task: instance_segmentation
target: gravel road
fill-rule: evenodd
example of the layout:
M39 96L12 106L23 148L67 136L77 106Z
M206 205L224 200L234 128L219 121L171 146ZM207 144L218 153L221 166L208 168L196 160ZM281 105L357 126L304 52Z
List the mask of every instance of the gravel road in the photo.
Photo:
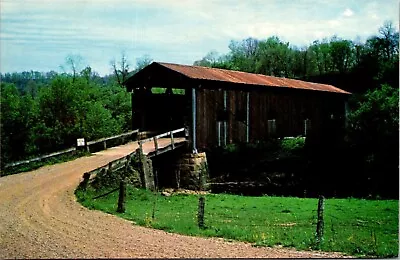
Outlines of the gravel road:
M310 252L303 252L281 248L256 248L247 243L233 242L226 242L222 239L190 237L142 227L134 225L130 222L99 211L89 210L77 203L74 194L74 190L79 183L84 172L94 169L116 159L124 156L137 148L137 143L130 143L125 145L113 148L97 153L92 156L80 158L72 161L51 166L46 166L34 171L4 177L0 178L0 258L130 258L141 258L145 257L158 258L238 257L287 258L337 258L342 256L336 253Z

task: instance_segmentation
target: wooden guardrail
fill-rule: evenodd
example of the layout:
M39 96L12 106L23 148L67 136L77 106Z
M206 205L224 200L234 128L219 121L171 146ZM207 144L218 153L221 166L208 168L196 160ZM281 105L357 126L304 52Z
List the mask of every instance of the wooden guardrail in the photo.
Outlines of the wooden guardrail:
M24 160L19 161L10 163L5 165L4 168L8 168L13 167L20 165L42 160L48 158L60 155L69 153L77 150L76 149L74 146L73 148L65 149L66 150L59 151L45 155L30 159Z
M88 148L92 145L100 143L103 143L103 146L104 150L107 149L107 141L114 140L120 138L122 138L124 141L125 137L126 137L136 133L137 134L139 133L139 129L137 129L132 131L118 135L113 136L99 139L98 140L90 141L86 143L86 148L88 152L90 152L90 148Z
M119 169L125 168L125 171L127 171L129 166L129 163L132 157L132 155L136 153L136 151L133 151L133 152L124 157L114 160L106 164L88 172L83 173L83 180L80 185L84 190L86 189L90 179L97 175L99 173L103 171L105 171L108 173L114 171L121 170ZM112 192L113 192L117 190L113 190Z
M132 156L136 151L133 151L133 152L124 157L117 159L97 168L93 170L88 172L88 174L93 175L95 175L100 172L104 170L111 171L116 171L121 169L127 166L127 164L131 158Z
M18 161L10 163L5 165L4 168L5 169L37 161L40 161L49 158L69 153L76 151L77 149L76 147L72 147L64 150L59 151L45 155L40 156L35 158ZM121 134L96 140L87 142L86 144L86 148L89 153L90 151L89 146L103 142L103 148L107 150L106 142L110 140L114 140L120 138L124 139L126 137L136 133L138 134L139 133L139 129L138 129L131 131Z
M167 151L172 150L184 145L186 143L182 142L176 143L174 139L174 135L181 132L185 132L185 137L187 137L187 132L185 128L182 128L171 131L149 138L137 141L140 147L126 156L119 159L117 159L97 168L91 171L83 173L83 181L81 182L81 186L84 190L88 184L90 179L97 175L99 173L103 171L110 172L119 170L123 168L127 171L129 166L130 161L133 155L137 154L141 159L143 155L143 145L144 143L153 141L154 143L155 151L150 154L146 155L147 157L151 157L155 155L163 153ZM167 136L170 136L171 142L167 147L159 148L157 139ZM100 142L104 140L99 140L96 142ZM117 190L116 189L109 192L113 192Z
M174 134L182 132L185 132L185 137L187 136L187 132L185 128L182 128L178 129L161 134L158 135L153 137L141 140L138 141L139 147L143 155L143 144L147 142L153 142L155 151L148 155L151 157L155 155L158 155L167 151L173 150L173 149L177 148L174 138ZM171 143L167 147L159 148L158 139L168 136L170 136Z

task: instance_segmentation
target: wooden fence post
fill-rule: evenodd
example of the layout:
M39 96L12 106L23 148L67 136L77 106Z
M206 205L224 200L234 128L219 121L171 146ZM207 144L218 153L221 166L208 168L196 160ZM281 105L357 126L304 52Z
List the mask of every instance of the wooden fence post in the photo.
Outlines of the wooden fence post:
M155 214L157 202L158 194L158 179L157 170L154 170L155 176L156 177L154 193L155 197L155 199L153 203L152 215L152 219L155 219Z
M153 137L154 144L156 156L158 153L158 146L157 137Z
M112 163L114 162L109 162L108 165L106 172L107 175L111 174L112 170Z
M124 180L121 180L120 183L119 194L118 205L117 212L120 213L124 213L125 211L125 206L126 188L126 184Z
M205 228L204 217L205 204L205 200L204 196L200 196L199 198L198 213L198 224L199 228L203 229Z
M174 142L173 132L171 130L170 134L171 132L171 141L172 149L175 149Z
M90 174L89 172L85 172L83 175L83 180L81 186L83 190L86 190L87 189L88 181L89 183Z
M321 242L323 241L324 225L324 198L323 196L319 196L318 205L318 211L317 215L318 219L317 220L316 239L316 243L317 247L320 247Z
M126 160L127 160L125 164L125 168L124 169L126 174L128 174L129 167L131 160L131 154L130 154L126 156Z
M143 144L140 140L138 143L139 143L139 151L140 155L143 155Z

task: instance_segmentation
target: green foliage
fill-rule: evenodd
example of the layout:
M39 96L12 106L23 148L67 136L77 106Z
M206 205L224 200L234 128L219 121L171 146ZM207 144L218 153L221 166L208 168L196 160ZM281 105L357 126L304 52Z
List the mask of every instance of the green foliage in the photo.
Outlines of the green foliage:
M383 187L387 190L393 190L393 194L398 188L398 163L399 155L398 151L399 137L399 90L383 84L380 89L371 90L361 97L356 104L355 108L349 115L348 141L352 146L353 152L363 159L359 166L367 169L366 175L371 181L375 185Z
M303 152L303 151L305 144L305 138L302 138L301 137L297 138L283 139L281 142L281 147L282 151L291 154L297 154Z
M77 64L71 63L74 75L50 73L46 74L28 73L18 73L2 75L2 79L20 84L19 88L13 83L1 83L1 161L2 167L7 163L24 158L55 151L75 145L77 138L85 137L88 141L121 133L127 131L131 128L131 98L129 93L112 81L105 84L89 66L77 73Z
M231 240L247 241L259 246L268 246L281 245L287 247L294 247L301 250L309 250L314 247L315 240L317 199L309 199L274 197L248 197L219 194L206 194L205 217L206 230L197 227L197 217L198 195L174 195L167 197L152 194L149 190L134 189L128 186L127 192L126 213L118 215L140 225L182 234L210 237L220 237ZM325 203L325 231L324 240L320 248L324 251L338 251L357 256L394 257L398 255L398 201L372 201L353 199L327 199ZM76 192L79 201L85 206L91 209L101 210L108 213L116 214L118 196L117 192L95 200L90 199L106 191L89 189L86 193ZM157 198L157 205L155 219L151 218L153 203Z
M71 79L66 76L60 76L55 78L49 87L44 89L39 93L38 104L39 110L37 127L33 126L34 130L41 138L36 141L36 145L41 148L38 149L48 151L55 148L59 149L66 145L71 145L74 138L77 136L78 108L79 93L76 84L73 84Z
M22 158L22 155L30 153L34 150L31 146L31 127L34 122L34 115L35 113L34 102L30 96L21 96L14 84L5 83L1 83L1 159L1 164L4 165L9 160L17 158Z
M165 93L167 89L165 88L157 87L153 87L151 90L152 93L155 94L163 94Z
M387 85L383 85L379 88L374 90L367 91L367 93L357 102L356 107L349 115L350 127L353 137L361 138L366 142L380 142L388 138L393 138L398 135L399 123L399 90Z
M178 95L185 95L185 89L177 89L173 88L172 90L173 94Z

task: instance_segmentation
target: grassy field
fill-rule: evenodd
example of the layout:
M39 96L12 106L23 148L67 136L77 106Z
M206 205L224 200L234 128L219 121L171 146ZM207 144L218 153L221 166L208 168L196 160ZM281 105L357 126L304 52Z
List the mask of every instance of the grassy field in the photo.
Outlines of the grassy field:
M205 218L206 229L198 229L197 224L198 195L189 195L183 194L166 197L144 190L128 187L127 194L126 213L122 214L116 213L118 192L93 200L94 196L107 192L89 189L85 192L77 190L76 194L80 202L88 208L101 210L131 220L136 224L172 232L197 236L209 236L222 237L228 240L235 240L251 242L256 246L266 246L281 245L285 247L294 247L300 250L315 249L315 238L317 207L317 199L281 197L249 197L220 194L212 194L206 195ZM361 256L394 257L398 255L398 200L363 200L351 198L347 199L325 199L325 234L320 249L324 251L339 251L350 255ZM151 217L155 207L155 219Z

